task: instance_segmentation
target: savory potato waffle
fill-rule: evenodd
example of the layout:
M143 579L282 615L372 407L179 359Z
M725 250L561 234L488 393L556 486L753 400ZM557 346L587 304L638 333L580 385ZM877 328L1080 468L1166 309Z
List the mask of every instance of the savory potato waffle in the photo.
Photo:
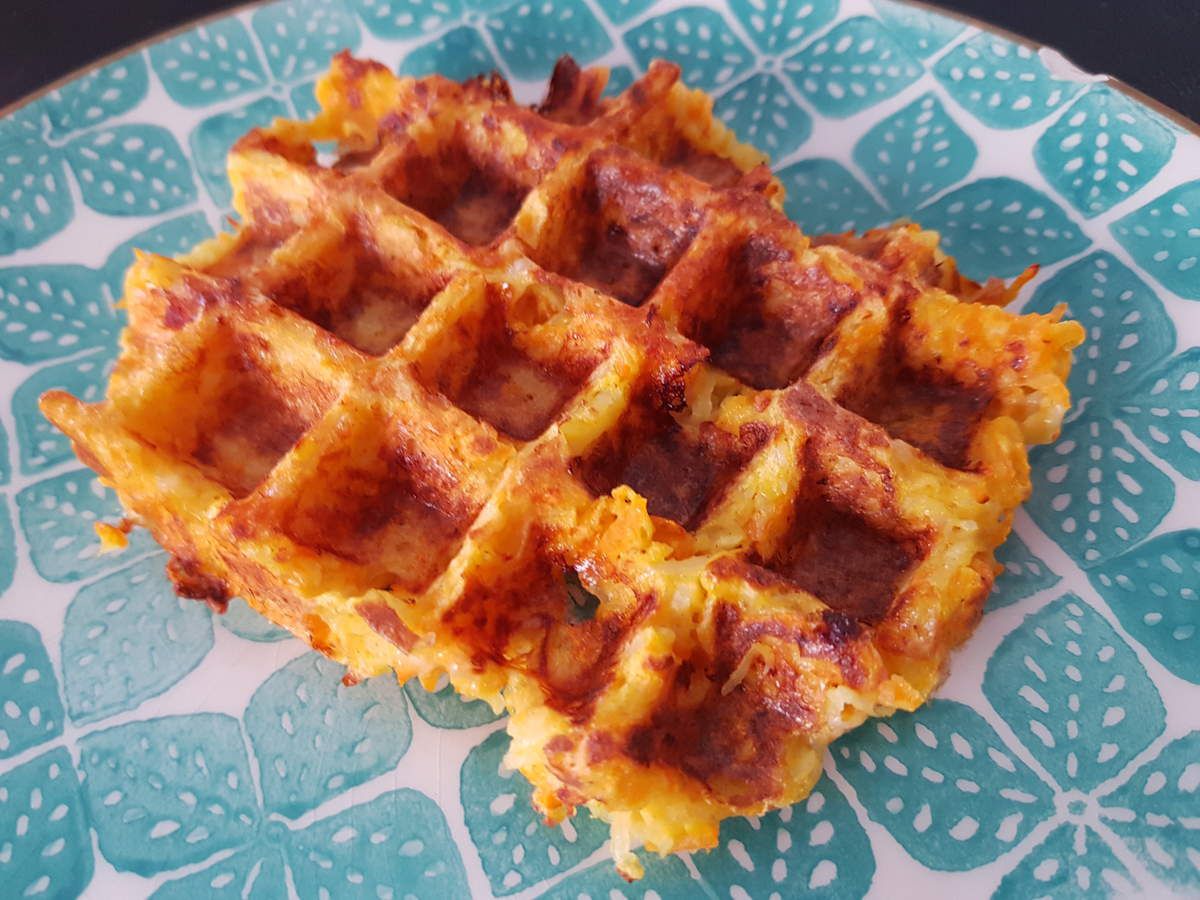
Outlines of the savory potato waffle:
M778 211L783 194L758 155L713 118L708 97L680 85L676 67L661 62L617 99L601 99L607 73L562 61L540 108L518 107L498 76L458 85L436 77L412 80L342 54L319 85L320 116L250 132L229 157L240 226L175 261L143 253L128 274L124 302L130 319L105 401L93 406L50 392L42 409L173 557L169 569L180 593L221 604L234 593L362 678L387 670L432 683L445 674L461 694L508 709L512 761L535 785L535 803L553 821L584 804L613 827L614 851L626 875L639 872L632 846L661 852L713 847L721 819L794 803L817 781L825 745L867 717L917 707L943 676L947 655L977 624L1014 511L1029 492L1026 446L1054 438L1069 400L1064 381L1082 329L1055 314L1016 316L1002 310L1014 288L966 281L938 251L936 236L913 227L809 240ZM337 160L323 165L314 144L337 141Z

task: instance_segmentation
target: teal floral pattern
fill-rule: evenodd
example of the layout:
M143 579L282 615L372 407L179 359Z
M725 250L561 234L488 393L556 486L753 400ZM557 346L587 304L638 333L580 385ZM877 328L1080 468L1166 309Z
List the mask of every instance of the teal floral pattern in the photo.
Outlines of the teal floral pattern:
M1038 140L1034 151L1037 164L1044 176L1084 215L1093 216L1105 211L1148 183L1170 157L1175 141L1174 133L1153 113L1109 87L1095 87L1079 98Z
M87 807L102 853L116 868L145 875L200 861L218 850L238 845L253 835L259 822L249 765L237 720L225 715L206 713L150 719L91 733L79 743Z
M18 897L50 896L73 897L82 892L92 878L93 868L91 841L77 777L68 751L58 748L19 766L0 776L0 881Z
M825 115L838 118L851 115L892 96L921 76L922 68L876 19L861 17L845 21L786 61L784 67L807 98Z
M10 141L0 146L0 254L8 254L18 250L34 247L63 228L73 218L73 207L66 181L63 158L59 152L36 141Z
M393 896L413 897L425 900L467 896L466 874L440 808L427 796L413 789L387 793L289 836L285 848L297 891L303 897L352 896L370 898Z
M1200 180L1178 186L1112 224L1112 233L1142 267L1165 286L1186 299L1200 300L1200 277L1195 269L1200 255Z
M981 33L956 46L936 63L932 71L954 100L987 125L1000 129L1018 128L1035 123L1058 108L1080 90L1081 84L1053 77L1034 49L987 34Z
M148 51L151 65L172 99L185 106L200 107L249 92L264 85L267 79L248 31L240 21L231 18L220 20L197 28L152 46Z
M1200 139L1108 83L1071 74L1034 49L905 2L820 0L286 0L204 23L95 69L0 118L0 361L8 391L0 441L0 894L250 898L537 896L655 898L885 895L901 884L931 894L960 890L999 897L1159 896L1200 892L1200 743L1187 686L1200 685L1200 330ZM979 634L942 693L917 712L873 720L837 743L811 796L792 808L724 824L717 849L661 859L645 853L646 878L630 885L616 875L604 846L609 830L584 812L554 829L540 822L527 783L504 763L508 739L490 706L382 676L349 686L340 670L235 599L225 615L174 595L158 548L138 529L123 553L101 553L94 525L121 516L114 495L74 460L69 441L40 416L37 398L51 388L97 400L113 363L125 314L116 304L135 249L175 256L223 228L232 203L225 156L239 135L278 116L312 116L315 80L340 49L363 52L408 73L468 77L498 69L528 99L562 52L611 68L610 94L625 87L660 55L680 62L686 83L713 92L717 116L771 156L791 217L812 235L870 228L905 217L937 230L968 276L1013 276L1040 265L1023 309L1045 313L1063 304L1088 333L1069 380L1074 403L1060 440L1031 455L1033 495L1005 546Z
M411 742L411 725L401 687L393 679L379 678L350 687L342 684L343 669L316 653L308 653L293 661L273 675L253 694L244 716L249 739L261 764L260 774L264 805L269 810L293 818L319 805L326 798L394 768Z
M884 824L910 855L932 869L968 869L983 865L1014 846L1054 809L1051 791L1000 739L982 715L959 702L932 700L916 714L897 714L887 720L870 723L839 742L834 751L839 770L853 787L871 818Z
M978 154L974 142L951 118L934 93L928 93L871 128L854 147L854 159L897 215L910 214L920 203L963 178L970 170Z
M817 158L799 162L780 170L777 175L787 190L786 211L789 217L810 233L839 233L852 230L863 231L886 223L890 217L882 207L845 167L830 159Z
M693 856L698 871L719 896L765 896L798 888L805 896L822 897L864 896L875 875L867 836L846 799L827 777L820 780L804 803L757 818L730 820L722 825L722 844L717 850Z
M603 845L607 836L607 828L595 820L584 810L558 827L546 827L531 805L532 790L529 783L502 763L510 741L506 732L497 731L472 750L463 764L461 774L461 794L467 825L493 892L498 896L513 894L556 873L566 871L589 856Z
M0 621L0 697L4 697L0 719L0 759L15 756L62 733L64 718L53 668L38 631L24 622Z
M916 214L918 221L942 234L944 249L955 256L963 272L973 277L1015 277L1031 265L1047 265L1076 254L1088 246L1088 239L1052 199L1022 182L1008 177L980 179L946 194Z
M1113 561L1099 566L1089 574L1091 581L1128 632L1151 651L1158 662L1181 678L1200 685L1200 555L1200 530L1193 529L1160 535Z
M169 688L199 664L209 652L213 642L210 615L204 605L178 597L164 573L164 558L157 554L123 570L104 577L82 588L65 612L62 648L67 706L73 721L79 724L94 722L134 707Z
M80 186L84 202L97 212L118 216L149 215L175 209L195 198L195 188L189 166L178 144L166 128L150 125L131 125L91 132L67 146L67 158Z

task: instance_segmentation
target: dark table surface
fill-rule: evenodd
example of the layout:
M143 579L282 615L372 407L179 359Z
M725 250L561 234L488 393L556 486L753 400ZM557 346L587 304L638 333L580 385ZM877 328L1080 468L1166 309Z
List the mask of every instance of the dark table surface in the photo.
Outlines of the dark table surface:
M1200 37L1200 0L941 0L940 5L990 22L1062 51L1083 69L1112 74L1186 116L1200 122L1200 67L1196 61ZM120 48L197 17L235 5L231 0L125 0L112 3L78 0L50 3L43 0L3 0L0 22L0 107L48 82Z

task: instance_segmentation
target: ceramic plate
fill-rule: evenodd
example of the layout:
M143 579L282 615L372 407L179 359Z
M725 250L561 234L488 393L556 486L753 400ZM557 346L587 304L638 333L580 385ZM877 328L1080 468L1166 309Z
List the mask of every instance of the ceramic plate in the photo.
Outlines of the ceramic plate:
M468 3L461 0L300 0L244 9L129 52L13 109L0 122L0 717L0 894L6 897L445 897L464 896L641 897L1157 895L1200 892L1200 279L1200 137L1108 79L1078 72L1057 55L924 9L880 0L738 0L707 4L609 0ZM122 314L112 306L134 246L175 254L221 227L231 201L222 161L234 137L277 116L313 113L312 81L344 46L410 72L464 76L497 67L531 100L561 53L610 66L619 88L658 55L678 60L689 82L714 93L719 116L774 159L792 217L811 233L869 228L905 215L938 230L969 275L1012 277L1034 262L1043 268L1022 303L1036 311L1064 302L1088 330L1070 381L1076 404L1059 442L1032 455L1034 492L1001 556L1005 567L978 633L956 657L950 679L921 712L871 722L834 746L824 777L807 802L756 820L728 821L715 852L649 862L645 881L628 887L613 874L602 827L584 814L560 828L544 828L531 811L527 784L502 766L504 727L485 707L383 678L344 688L339 669L236 603L225 617L171 593L161 552L141 533L124 553L99 555L93 523L119 516L117 504L38 413L35 399L50 387L98 398L114 355Z

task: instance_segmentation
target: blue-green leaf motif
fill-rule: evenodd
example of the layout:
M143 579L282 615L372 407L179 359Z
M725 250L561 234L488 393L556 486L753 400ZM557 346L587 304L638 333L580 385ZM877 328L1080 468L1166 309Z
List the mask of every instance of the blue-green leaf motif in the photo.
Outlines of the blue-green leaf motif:
M1083 825L1063 823L1025 857L1002 880L992 900L1025 900L1032 897L1073 898L1130 897L1138 893L1135 881L1105 842L1095 831Z
M1175 143L1175 135L1144 106L1106 86L1095 86L1076 101L1036 142L1034 155L1039 169L1050 183L1087 217L1094 216L1112 207L1144 186L1168 162Z
M818 158L798 162L780 170L777 174L787 193L785 208L786 214L808 234L815 235L867 230L889 221L889 215L851 173L834 160Z
M463 729L480 726L498 720L502 714L495 713L487 703L478 700L464 701L451 686L447 685L436 691L426 691L415 678L405 685L405 690L414 707L422 719L434 727L450 729Z
M1050 788L1009 752L984 718L965 704L946 700L931 700L916 713L897 713L888 719L868 723L833 745L838 770L850 782L871 818L885 826L910 855L931 869L960 871L986 864L1014 846L1054 810Z
M115 216L151 215L175 209L195 199L196 189L188 161L182 149L168 130L158 125L124 125L89 133L76 139L66 147L67 159L78 181L84 203L98 212Z
M953 48L935 64L933 72L952 98L983 123L995 128L1012 129L1033 124L1064 104L1081 89L1081 84L1053 77L1034 49L987 33L980 33Z
M11 511L7 497L0 495L0 596L12 585L16 567L16 558L15 537Z
M872 0L872 5L879 17L902 45L917 57L924 58L944 46L964 30L964 25L951 17L893 0Z
M394 768L411 744L411 723L401 687L392 675L385 674L350 687L341 683L346 669L316 653L305 653L276 672L253 693L243 718L260 767L260 783L265 809L294 819L333 796Z
M974 164L977 154L975 142L952 120L934 93L927 93L871 128L854 147L853 158L888 202L894 212L908 214L923 202L966 176Z
M1193 529L1160 535L1088 572L1091 582L1132 637L1146 647L1158 662L1179 677L1200 685L1200 530Z
M654 59L667 55L681 67L681 77L688 85L710 91L730 83L754 63L754 55L731 31L722 17L714 10L693 5L647 19L625 33L625 40L637 64L644 70Z
M1039 762L1061 787L1090 791L1118 772L1164 730L1165 710L1157 689L1129 646L1100 615L1072 593L1066 595L1025 618L1023 625L1009 634L988 661L983 682L984 695Z
M170 688L199 664L213 647L211 611L202 603L177 596L164 571L165 558L157 554L81 588L67 608L63 629L62 650L66 701L72 720L79 724L91 723L133 708Z
M265 86L268 78L260 63L249 32L236 17L228 17L201 26L153 45L148 49L151 64L170 97L184 106L199 107L212 104Z
M691 900L698 897L713 898L717 897L708 885L695 880L685 864L678 856L659 857L650 853L643 853L641 861L644 869L644 876L636 882L629 883L618 873L612 859L604 859L569 876L537 896L539 900Z
M1061 208L1048 197L1021 181L1006 177L979 179L947 194L915 213L915 217L922 226L940 232L945 252L955 256L962 270L972 278L1017 276L1032 264L1046 265L1075 254L1087 247L1090 241Z
M510 742L503 730L494 733L470 752L461 769L461 795L467 827L493 891L498 897L513 894L570 868L588 857L604 844L609 830L583 810L557 827L547 827L531 806L532 789L524 777L501 764Z
M320 112L320 107L315 94L315 81L300 83L292 88L289 95L297 120L310 120Z
M288 896L282 854L278 848L255 844L194 873L166 882L151 895L152 900L195 900L200 897L209 900L287 900Z
M629 66L620 65L610 69L609 77L603 96L616 96L629 87L635 79L635 74Z
M259 816L249 766L238 721L224 714L199 713L138 721L89 734L78 740L86 801L102 854L117 869L145 876L203 860L217 851L246 843L257 830Z
M1193 732L1167 745L1155 759L1145 764L1122 785L1100 801L1106 822L1156 876L1193 896L1200 890L1200 797L1200 731Z
M112 352L99 352L65 362L48 366L38 370L23 382L13 394L12 407L16 430L20 471L26 475L38 474L73 457L70 440L42 415L38 407L38 400L44 392L54 389L63 390L90 404L102 399L114 359Z
M1165 366L1148 374L1138 386L1116 404L1116 413L1135 435L1157 455L1186 477L1194 481L1200 480L1200 368L1200 348L1193 348L1167 361Z
M1144 460L1101 409L1094 414L1086 413L1065 426L1058 441L1053 446L1036 448L1030 455L1034 491L1026 507L1028 514L1047 534L1086 569L1117 554L1149 535L1170 509L1175 498L1172 479Z
M1085 398L1108 398L1127 393L1149 368L1173 351L1176 340L1175 328L1160 298L1137 275L1108 252L1100 250L1066 266L1040 287L1024 311L1047 313L1060 304L1066 304L1068 317L1079 322L1086 329L1086 343L1076 351L1068 384L1075 405Z
M232 200L232 190L227 177L226 160L232 145L250 129L269 125L275 118L287 116L288 112L284 103L275 97L265 96L242 108L215 115L200 122L192 132L189 139L194 164L209 194L219 207L228 207Z
M612 45L605 28L582 0L529 0L490 15L487 20L487 28L504 63L516 78L539 79L549 75L560 55L569 54L582 63L590 61L608 51Z
M1200 299L1200 272L1195 268L1200 257L1200 179L1176 187L1115 222L1111 227L1112 233L1142 267L1165 286L1186 299Z
M328 67L330 57L343 49L356 50L360 41L360 31L355 19L343 5L311 0L290 0L258 8L252 16L252 26L262 45L274 78L288 81L313 75L323 71Z
M0 485L8 484L11 478L12 473L9 458L9 443L7 431L0 425ZM0 585L0 590L7 586L7 581ZM4 581L1 577L0 581Z
M62 138L75 131L96 125L110 118L133 109L146 95L149 83L147 66L140 53L133 53L65 85L45 98L51 126L51 137Z
M399 67L399 73L418 77L436 73L457 80L462 80L497 69L497 63L477 30L468 26L462 26L451 30L430 43L417 47L404 58Z
M241 598L232 598L224 614L217 617L217 621L228 631L246 640L265 643L280 641L291 637L290 632L276 626L267 619L255 611Z
M392 791L287 835L285 849L298 895L302 898L361 898L402 897L434 900L469 897L465 870L454 840L438 805L423 793L409 789Z
M30 139L41 138L45 136L47 117L47 98L44 97L27 102L0 119L0 145L11 139Z
M388 40L415 38L438 30L451 23L463 13L462 0L364 0L348 0L348 6L355 11L372 34Z
M117 298L123 296L123 285L126 272L133 262L135 249L170 257L181 255L191 250L198 243L212 236L213 232L202 212L192 212L169 219L139 233L116 247L110 254L102 270L105 281L109 286L112 297Z
M0 269L0 357L27 363L38 362L91 348L115 346L119 322L109 298L105 296L96 272L86 267L71 265L39 265Z
M12 140L0 145L0 256L35 246L63 229L74 217L74 207L67 184L62 155L58 149L49 147L39 140Z
M611 21L617 24L622 24L655 5L655 0L597 0L597 3Z
M744 896L766 897L775 892L796 892L808 897L864 897L874 878L875 863L870 841L845 797L827 777L822 778L805 801L761 817L728 819L721 826L721 845L711 852L694 854L693 859L700 873L720 897Z
M62 733L64 717L53 668L38 631L26 623L0 620L0 759L15 756Z
M98 478L88 469L76 469L30 485L18 493L16 499L21 530L27 542L34 567L44 579L54 582L75 581L119 566L135 556L146 552L155 546L148 533L138 530L130 535L129 546L123 553L100 553L100 543L93 527L97 521L115 521L121 517L122 511L114 493L101 485Z
M70 898L79 896L91 881L94 867L91 842L78 781L69 752L64 748L56 748L0 776L0 881L6 896L27 898L37 896Z
M783 52L798 45L834 20L837 13L838 0L731 0L730 9L762 51L770 54Z
M740 139L753 145L775 160L788 155L807 140L812 130L811 117L792 100L784 84L775 75L759 74L739 83L717 100L714 109L718 117L733 129Z
M898 93L921 76L923 69L877 20L863 16L844 21L783 62L783 66L795 84L821 113L843 119Z
M1003 567L988 598L986 609L990 611L1006 607L1016 602L1055 585L1060 581L1060 576L1051 570L1049 566L1032 552L1018 534L1014 531L996 553L997 562Z

